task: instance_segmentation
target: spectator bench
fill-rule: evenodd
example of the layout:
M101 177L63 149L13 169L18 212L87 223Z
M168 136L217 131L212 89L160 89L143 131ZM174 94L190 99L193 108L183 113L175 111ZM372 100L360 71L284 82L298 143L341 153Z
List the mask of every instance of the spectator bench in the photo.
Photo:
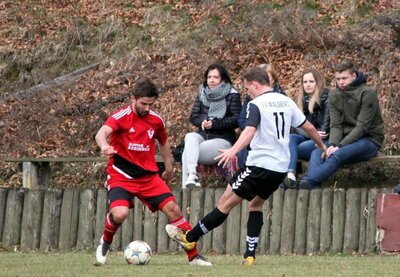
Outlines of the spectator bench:
M58 163L70 163L93 162L107 162L108 157L27 157L15 158L9 157L4 159L5 162L16 162L21 164L23 177L22 183L24 188L47 188L50 180L51 172L51 164ZM210 176L231 177L238 168L237 159L234 159L229 167L223 168L222 166L212 165L199 165L198 168L199 173ZM160 171L164 171L164 165L161 156L156 155L156 160Z
M17 162L22 164L23 182L23 188L45 188L49 185L51 170L50 163L65 163L88 162L105 162L109 159L106 157L42 157L38 158L26 157L20 158L5 158L4 162ZM237 159L234 159L228 167L224 168L222 166L212 165L198 165L197 170L201 175L216 176L230 178L239 168L237 163ZM400 155L380 155L365 162L369 163L380 162L400 162ZM157 164L162 172L164 167L161 157L157 155L156 158ZM302 164L307 162L305 161L299 161Z

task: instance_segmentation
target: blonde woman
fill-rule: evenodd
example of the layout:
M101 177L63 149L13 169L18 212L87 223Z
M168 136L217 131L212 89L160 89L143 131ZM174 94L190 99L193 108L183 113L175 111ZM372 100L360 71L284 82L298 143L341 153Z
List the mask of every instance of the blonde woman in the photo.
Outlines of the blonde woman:
M312 123L317 130L324 142L328 139L329 133L330 118L329 114L328 97L329 91L326 87L324 77L315 69L308 69L302 73L300 89L296 100L298 107L302 110L308 121ZM290 134L290 142L289 144L291 157L287 175L285 182L285 186L291 188L297 188L298 184L296 176L296 167L298 159L309 160L312 151L316 148L314 143L305 132L300 129L296 129L294 134Z

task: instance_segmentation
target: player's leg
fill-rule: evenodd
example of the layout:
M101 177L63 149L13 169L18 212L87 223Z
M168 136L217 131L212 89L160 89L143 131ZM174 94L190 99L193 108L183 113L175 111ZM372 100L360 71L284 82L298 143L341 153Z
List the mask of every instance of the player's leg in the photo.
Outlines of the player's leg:
M115 234L120 226L129 214L129 208L132 202L132 197L130 193L119 187L113 187L108 193L108 198L110 205L110 212L107 214L104 227L103 234L100 240L100 243L96 251L96 259L99 264L105 264L107 260L110 246L113 240Z
M253 265L255 260L255 255L257 247L259 242L259 238L261 230L263 223L263 214L262 210L265 200L257 196L252 200L248 204L249 215L247 225L246 248L246 250L242 264L249 265Z
M169 223L177 228L184 230L185 232L191 230L191 225L183 216L180 208L177 204L173 195L170 189L161 178L157 175L148 180L146 186L143 186L138 196L147 207L153 212L160 210L167 216ZM192 265L210 266L213 265L200 255L199 254L196 247L196 243L194 243L187 249L185 249L190 263Z
M164 205L161 210L167 216L169 224L184 232L185 233L193 229L190 224L183 216L181 210L175 201L173 200ZM211 262L207 261L204 257L199 254L196 246L196 242L188 243L187 241L187 245L184 249L188 257L189 263L191 265L212 266Z
M232 191L232 187L228 186L226 190L221 197L216 208L203 218L199 222L192 230L185 233L180 229L170 224L166 225L166 230L169 236L180 244L185 248L190 247L191 243L196 242L204 235L222 224L226 219L231 209L241 202L243 200Z

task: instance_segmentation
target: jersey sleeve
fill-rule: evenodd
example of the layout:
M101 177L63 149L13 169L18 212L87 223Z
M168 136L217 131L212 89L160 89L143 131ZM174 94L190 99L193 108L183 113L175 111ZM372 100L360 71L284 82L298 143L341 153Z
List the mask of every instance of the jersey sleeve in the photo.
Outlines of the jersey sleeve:
M112 128L114 132L115 131L118 130L120 127L119 121L116 119L114 114L110 116L109 116L105 122L104 125L106 125Z
M305 123L306 119L306 118L302 111L298 108L296 104L292 101L292 111L293 109L292 121L291 125L296 128L298 128L302 126Z
M159 128L158 126L156 138L158 142L162 145L164 145L166 143L167 139L168 138L167 133L164 122L160 119Z
M250 102L247 107L246 122L246 126L251 126L257 128L260 123L261 119L261 116L259 108L255 104Z

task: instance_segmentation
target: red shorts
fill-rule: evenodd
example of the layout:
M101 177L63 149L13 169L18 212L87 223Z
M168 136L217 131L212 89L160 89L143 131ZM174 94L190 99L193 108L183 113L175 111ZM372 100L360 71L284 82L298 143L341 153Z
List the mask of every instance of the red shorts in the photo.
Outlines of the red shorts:
M133 201L134 197L137 197L153 212L160 210L170 201L176 201L170 189L162 178L158 174L148 175L142 177L129 179L112 168L108 168L107 171L108 174L106 183L108 191L108 197L110 208L118 206L125 206L131 208L133 207ZM119 189L112 190L117 187Z

